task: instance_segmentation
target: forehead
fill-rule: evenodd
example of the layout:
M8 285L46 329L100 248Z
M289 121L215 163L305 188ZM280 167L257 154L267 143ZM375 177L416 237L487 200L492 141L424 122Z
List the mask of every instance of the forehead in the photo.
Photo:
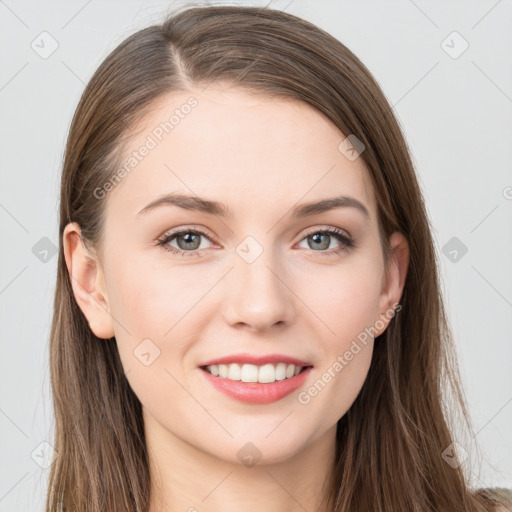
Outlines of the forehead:
M248 215L261 215L262 211L284 212L296 203L343 195L354 196L366 205L372 219L376 214L372 184L362 158L349 160L339 148L346 136L320 112L305 103L285 98L275 98L237 88L211 85L204 90L197 89L173 92L159 99L140 123L134 127L121 162L126 171L109 192L108 209L117 214L132 218L148 203L165 193L180 192L221 201L229 205L230 210Z

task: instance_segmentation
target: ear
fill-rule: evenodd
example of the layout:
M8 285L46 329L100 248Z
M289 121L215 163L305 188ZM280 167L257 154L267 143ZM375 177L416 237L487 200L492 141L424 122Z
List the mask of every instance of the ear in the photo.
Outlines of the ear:
M390 237L389 241L391 249L391 253L383 280L383 284L381 294L379 300L379 311L380 315L375 324L380 327L375 337L381 335L386 329L394 314L394 309L399 310L401 306L396 307L400 301L405 283L409 262L409 245L405 236L399 232L394 232Z
M65 228L63 234L63 244L65 260L73 291L77 303L89 322L92 331L99 338L107 339L114 336L114 326L108 299L103 272L97 256L86 247L82 240L80 226L76 223L69 223Z

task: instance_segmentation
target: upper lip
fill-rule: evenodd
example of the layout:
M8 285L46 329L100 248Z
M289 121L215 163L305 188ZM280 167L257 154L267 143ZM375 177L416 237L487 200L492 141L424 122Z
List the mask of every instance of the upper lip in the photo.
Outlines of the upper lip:
M210 360L203 363L199 366L205 366L236 363L243 364L245 363L260 366L265 364L280 363L292 364L304 367L313 365L311 363L297 358L282 354L271 354L258 356L249 354L245 354L235 354Z

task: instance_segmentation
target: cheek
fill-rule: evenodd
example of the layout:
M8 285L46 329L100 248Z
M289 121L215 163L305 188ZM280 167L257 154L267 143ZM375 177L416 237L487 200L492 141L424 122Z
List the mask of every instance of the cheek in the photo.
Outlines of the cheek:
M137 393L143 395L145 390L161 384L173 379L165 371L169 372L182 382L187 378L183 369L189 364L189 350L201 329L195 321L197 314L203 304L201 300L218 279L211 271L203 274L193 265L170 265L165 263L165 258L145 255L130 258L118 259L119 264L111 266L109 276L113 285L111 305L115 324L115 333L122 364ZM154 396L148 396L148 400L153 400Z
M309 279L303 282L298 293L319 319L326 337L331 339L334 346L340 349L367 327L372 325L378 315L378 307L381 290L381 274L380 269L375 263L355 258L352 263L329 268L316 273L314 280Z
M165 265L164 257L155 255L147 256L142 255L129 259L124 259L120 264L113 266L111 271L112 281L115 285L113 308L113 314L133 335L149 337L153 336L157 339L164 340L170 337L175 325L179 326L180 319L185 318L211 285L207 275L203 280L193 266Z
M315 288L313 294L309 293L309 300L317 305L313 309L328 328L321 329L324 334L322 341L323 357L311 386L299 397L300 404L309 404L310 410L320 414L322 410L329 424L333 424L346 413L358 395L366 379L371 362L373 350L373 337L371 329L378 315L378 301L381 290L381 268L374 262L363 258L332 270L331 274L317 282L322 288Z
M192 342L189 325L191 319L187 315L200 298L198 286L191 287L194 277L191 271L182 270L186 267L164 268L157 268L152 258L135 258L118 259L120 263L111 267L110 275L113 288L111 304L113 317L115 318L115 335L122 364L131 387L145 408L151 411L158 411L169 398L169 393L179 388L172 376L186 386L186 376L183 371L188 347Z
M357 396L366 379L373 352L373 332L371 328L378 317L378 307L381 288L381 269L376 261L369 259L355 257L350 262L317 274L314 287L302 288L303 299L311 308L320 320L321 327L317 332L322 333L319 347L322 354L312 387L305 390L302 403L310 403L317 412L324 411L333 423L346 412Z
M315 368L315 373L310 385L298 395L298 400L311 416L322 416L326 425L334 425L349 409L359 394L368 374L373 353L374 339L370 328L373 324L376 312L375 288L369 284L365 294L361 281L357 281L361 295L356 298L354 288L350 289L347 279L347 287L326 293L322 298L325 302L325 306L320 312L323 323L329 327L321 330L325 333L319 341L322 355L320 364Z

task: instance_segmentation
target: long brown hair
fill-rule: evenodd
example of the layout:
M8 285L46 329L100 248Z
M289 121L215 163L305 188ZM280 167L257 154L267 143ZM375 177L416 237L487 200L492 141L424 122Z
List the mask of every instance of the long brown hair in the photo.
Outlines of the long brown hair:
M55 420L55 448L58 454L51 467L46 511L137 512L148 510L150 479L141 404L129 385L121 365L115 338L100 341L90 330L87 320L75 300L63 252L63 230L70 221L80 224L84 243L100 248L105 201L99 201L94 191L113 176L137 124L164 94L222 81L276 98L294 99L311 105L326 116L346 136L353 133L366 147L360 155L369 171L376 195L383 252L389 256L388 236L395 231L403 232L410 245L409 268L401 301L402 308L376 342L368 377L351 408L338 422L336 456L327 499L336 512L432 511L479 512L495 510L493 498L472 489L451 445L455 440L469 452L471 427L457 365L456 355L442 300L436 254L425 206L406 142L391 107L373 76L359 59L340 41L307 21L278 10L243 6L189 7L178 9L162 23L133 33L108 55L87 84L72 120L64 156L60 201L60 242L57 279L50 344L50 364Z

